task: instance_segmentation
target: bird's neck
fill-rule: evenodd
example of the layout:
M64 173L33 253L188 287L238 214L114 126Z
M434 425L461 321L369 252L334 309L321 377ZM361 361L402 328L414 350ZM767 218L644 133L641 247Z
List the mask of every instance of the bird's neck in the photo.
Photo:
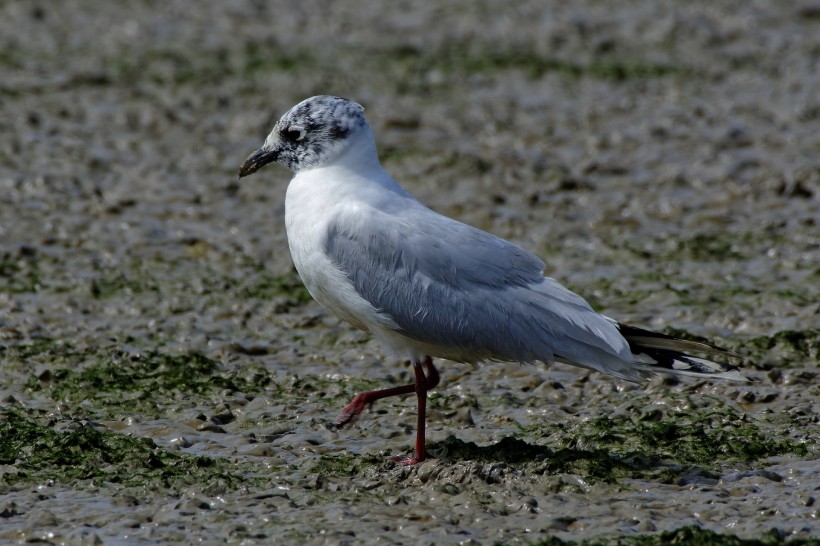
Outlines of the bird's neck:
M369 127L365 127L350 137L351 140L338 156L333 159L332 167L350 170L356 172L364 172L381 170L374 138Z
M314 199L327 198L335 203L349 198L358 199L365 195L373 195L386 191L408 197L412 197L405 189L398 185L382 167L376 149L376 145L369 127L365 127L362 131L352 136L353 140L328 164L301 171L291 181L287 193L295 195L304 191Z

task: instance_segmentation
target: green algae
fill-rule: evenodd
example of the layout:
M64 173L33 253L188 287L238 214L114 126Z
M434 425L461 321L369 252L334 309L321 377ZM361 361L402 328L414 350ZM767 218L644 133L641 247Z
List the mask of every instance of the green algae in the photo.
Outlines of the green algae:
M90 287L90 292L93 297L97 299L109 299L124 293L128 295L139 294L148 291L159 292L159 287L156 282L150 279L138 279L126 274L122 272L117 272L109 275L100 276L91 280Z
M617 285L618 279L611 277L602 277L584 285L566 283L570 289L585 296L594 308L621 307L625 304L638 305L650 297L664 291L674 294L675 301L671 305L712 309L730 307L751 313L759 307L774 299L799 305L812 305L817 299L816 291L808 290L799 293L787 288L766 288L727 283L716 286L695 286L683 287L674 272L665 273L655 271L634 276L646 286L639 288L624 288ZM820 362L820 329L788 330L777 331L769 335L752 337L708 338L676 327L666 327L660 332L679 338L697 341L729 349L743 359L732 363L741 367L748 367L768 369L773 368L816 367Z
M479 446L473 442L465 442L451 436L441 442L430 445L430 452L438 452L443 460L452 461L475 461L481 463L500 463L507 464L522 472L534 475L552 475L568 473L582 476L588 481L615 482L618 478L643 476L646 469L617 459L600 449L560 448L556 449L529 443L519 438L507 437L492 445L486 446Z
M640 418L623 416L598 418L584 422L575 432L577 442L598 447L624 459L666 461L686 466L695 465L710 468L717 464L735 463L739 461L748 463L771 456L789 453L804 456L808 453L808 446L788 439L777 439L759 427L745 415L728 408L712 411L662 416L649 412Z
M468 73L490 72L512 68L524 70L532 79L538 79L549 73L558 73L574 78L590 77L596 79L612 80L618 82L634 79L656 78L672 75L685 75L688 71L678 66L646 63L636 59L619 59L615 58L594 60L585 64L565 60L555 57L535 55L525 50L512 49L505 51L494 51L487 55L461 57L454 55L445 60L447 69L463 70Z
M661 546L672 544L683 546L770 546L777 545L800 546L816 546L820 544L820 540L811 538L797 538L786 541L775 528L761 534L760 538L750 539L744 539L735 535L719 533L692 525L652 535L641 535L598 538L580 541L564 540L557 537L550 537L542 540L528 543L532 546ZM505 543L495 542L499 546Z
M721 262L751 259L764 255L768 249L783 247L788 240L789 234L781 230L775 229L770 226L761 226L744 231L702 231L683 237L670 237L666 234L641 240L625 239L612 241L611 245L616 248L621 248L639 258L650 259L672 264L684 261L705 262Z
M162 85L182 85L207 82L212 83L221 81L227 78L247 78L259 73L303 70L313 65L312 56L305 52L290 52L273 41L266 40L262 42L249 41L243 44L241 52L227 48L214 49L202 55L192 57L169 48L157 48L144 50L137 48L124 48L108 60L108 69L111 79L109 83L121 85L141 81L149 81Z
M752 359L758 362L762 362L766 359L766 368L775 366L783 368L791 366L804 366L812 362L816 366L820 365L820 329L808 329L806 330L782 330L767 336L759 336L741 341L738 345L738 350L742 350Z
M275 40L270 38L260 41L250 41L243 44L243 62L240 71L244 76L252 76L258 73L273 72L289 72L315 64L316 60L310 52L302 51L295 54L286 47L284 47Z
M691 340L725 347L742 356L741 367L750 366L766 369L777 368L805 367L812 364L820 366L820 329L792 330L780 330L769 335L746 338L736 338L721 340L713 340L693 334L683 329L671 327L665 327L662 333L683 339Z
M262 270L251 281L240 286L237 292L237 296L248 299L254 298L265 299L270 299L276 296L287 296L293 300L296 304L304 304L312 301L312 298L299 277L295 272L285 275L274 275Z
M40 270L37 253L31 249L22 250L18 252L5 251L0 253L0 292L5 292L13 294L36 292L40 288L42 274Z
M342 386L336 381L313 375L288 375L276 381L264 367L251 362L232 368L197 352L172 354L156 350L142 351L121 349L117 346L82 349L64 341L41 338L34 341L0 347L0 369L16 370L29 376L23 387L30 392L44 395L51 399L81 406L86 415L114 418L138 414L158 419L185 406L192 407L213 401L213 397L235 392L247 397L266 396L282 401L303 402L309 399L329 408L341 408L343 403L359 392L375 388L378 382L358 378Z
M602 481L612 483L625 478L650 479L666 483L680 483L685 473L716 477L722 465L749 464L767 457L789 453L805 457L812 446L783 436L779 437L759 426L745 415L730 408L721 408L662 415L657 411L649 411L639 416L600 417L573 425L536 423L523 429L524 438L557 437L557 442L548 446L536 444L522 438L507 437L493 445L481 446L452 437L430 446L432 452L439 452L445 460L471 460L485 463L498 462L509 464L522 471L538 474L573 473L590 482Z
M387 51L385 62L401 67L402 72L419 73L437 69L446 74L471 74L497 72L503 70L523 70L531 79L538 79L549 73L561 74L574 79L585 77L621 82L627 80L686 75L691 71L679 65L648 62L636 57L620 57L614 54L600 55L586 62L571 61L555 56L539 54L531 49L513 46L476 49L471 42L455 40L444 44L437 48L424 50L405 46ZM377 57L380 52L374 52Z
M422 49L406 46L349 51L349 58L364 70L392 75L391 81L415 80L410 76L437 70L451 77L511 70L522 71L533 80L550 73L559 74L572 79L591 78L619 82L641 79L691 75L692 69L679 64L649 61L638 55L609 53L597 55L584 62L534 52L529 48L513 46L475 49L473 42L455 40L433 48ZM249 40L226 47L213 49L192 57L170 48L159 47L140 49L124 45L106 56L103 71L71 82L73 87L94 86L126 86L141 82L150 82L157 85L171 85L212 84L233 78L248 79L270 74L311 72L329 63L328 56L317 54L317 50L300 47L285 47L274 39L266 38L261 40Z
M1 482L12 485L50 481L65 484L87 480L99 485L104 482L120 484L127 487L174 488L192 484L208 484L219 480L232 488L247 481L230 462L214 458L175 453L159 447L150 439L142 439L97 429L88 422L65 420L43 422L43 417L32 418L14 410L2 409L0 413L0 465L13 465L13 469L5 471L0 478ZM56 430L60 425L67 430Z
M736 260L745 257L741 252L741 247L736 241L737 238L725 233L703 232L705 233L698 233L688 239L681 240L676 242L675 254L682 256L695 261L730 260ZM742 241L746 243L754 239L749 239L749 241Z
M16 366L25 365L27 369L32 367L32 361L37 362L43 361L53 364L72 362L82 359L86 352L76 348L70 343L46 337L37 337L20 343L11 343L0 345L0 362L4 366Z
M197 325L197 334L205 330L210 334L216 330L229 333L233 327L240 327L225 302L238 303L237 309L244 311L241 299L292 297L287 292L279 293L275 283L269 283L241 265L238 268L231 258L216 256L213 262L203 261L205 266L213 266L213 272L191 260L171 263L174 246L161 245L155 270L129 270L128 256L159 247L139 235L134 228L128 236L115 229L108 229L108 218L99 224L91 223L88 230L68 224L64 235L49 226L61 227L54 217L87 216L93 219L98 209L120 196L152 191L151 178L160 178L168 186L186 191L188 178L176 178L183 169L186 177L197 181L196 192L217 192L225 175L219 159L234 152L219 137L242 131L242 118L251 109L264 109L271 100L280 103L288 99L282 93L307 95L314 92L359 93L365 102L383 91L419 86L428 74L432 93L401 97L399 108L416 109L435 104L442 111L448 106L456 109L468 105L471 114L482 113L486 119L499 121L501 135L499 151L508 149L504 122L511 130L516 146L526 146L532 135L546 135L546 152L573 164L576 170L583 170L576 159L593 161L604 155L620 156L622 160L630 154L623 145L606 145L609 135L620 135L619 138L628 143L639 133L635 146L640 149L631 159L637 173L647 167L645 158L654 154L665 163L664 167L698 178L704 171L711 173L726 161L734 161L734 153L715 146L712 130L718 132L721 124L737 121L746 124L755 142L753 149L739 151L760 154L763 142L771 144L765 151L785 159L771 162L771 169L776 172L784 164L791 167L782 177L788 179L794 175L799 181L801 162L792 165L788 153L776 153L785 144L805 141L796 130L808 127L800 123L809 108L785 90L790 84L800 83L799 71L792 70L771 85L751 86L766 88L771 99L762 109L755 100L759 97L749 93L750 86L743 86L744 76L768 73L769 60L753 54L757 50L744 38L744 29L759 27L754 17L738 31L738 25L732 25L731 13L717 12L707 3L686 6L685 13L675 13L672 26L668 24L668 9L653 13L647 6L632 6L615 15L589 10L602 4L580 4L572 7L573 16L567 25L558 9L554 15L559 32L541 24L543 33L537 36L528 35L527 21L511 13L493 13L494 24L508 18L512 24L508 32L490 26L468 41L474 43L470 52L463 43L454 43L452 53L438 65L441 49L435 44L452 39L446 32L424 34L435 27L414 12L402 17L398 28L403 30L391 33L393 18L379 17L375 41L369 38L366 27L355 23L360 20L335 11L332 18L336 25L311 25L311 12L309 9L289 17L264 17L260 5L237 7L229 12L215 10L214 16L207 16L213 6L203 5L197 18L177 17L181 12L155 8L161 7L154 2L131 6L125 19L120 9L106 15L106 10L83 10L69 19L56 7L50 11L48 24L33 25L34 33L20 32L4 44L0 58L7 69L28 68L21 79L16 73L0 83L0 93L26 99L19 104L9 104L9 123L29 110L40 111L47 125L31 133L24 123L10 126L10 132L21 136L24 152L20 160L19 144L4 146L0 156L8 158L7 166L16 166L8 171L8 180L33 179L47 172L56 173L60 164L49 162L49 157L67 156L71 159L71 171L57 173L59 175L84 177L83 155L67 152L61 144L64 139L87 139L89 145L127 151L128 169L92 173L106 197L95 198L87 206L81 200L71 200L69 208L61 205L53 212L47 209L19 209L38 213L21 215L21 224L26 216L49 229L29 229L31 241L42 241L57 234L71 255L87 248L101 256L110 256L124 269L122 274L115 270L104 270L97 281L89 283L89 277L97 273L75 259L66 260L62 272L55 272L70 287L77 283L82 296L75 299L81 303L88 301L88 291L98 300L123 298L129 305L122 305L123 301L90 301L90 317L76 317L58 311L52 315L45 305L40 315L27 303L27 298L18 298L24 303L23 313L15 312L4 318L11 327L35 324L36 330L48 332L51 325L63 332L76 332L77 343L108 344L107 338L148 335L153 345L153 335L183 340L190 330L158 329L159 334L130 331L134 323L126 320L126 311L133 309L146 315L146 321L176 319L173 314L177 309L158 306L152 310L153 303L160 298L169 301L182 299L187 308L210 319L220 310L222 323L213 327ZM800 283L787 273L782 282L770 287L744 286L729 279L744 277L735 273L746 268L733 264L737 255L751 256L753 246L742 246L717 238L703 241L704 248L699 248L697 239L685 241L676 249L674 239L687 236L685 219L705 202L693 198L692 206L668 220L681 223L684 232L670 234L669 248L681 253L650 257L646 267L653 267L652 261L658 261L657 267L675 269L682 261L681 256L717 264L713 270L723 278L726 274L727 288L708 287L708 293L675 273L667 275L668 287L660 287L661 295L677 295L662 301L699 306L684 317L693 322L708 320L708 325L732 325L732 301L739 297L743 311L753 306L766 310L768 302L775 301L770 311L749 313L745 331L768 333L768 323L774 330L789 327L796 305L813 305L818 300L810 282ZM391 530L400 525L407 533L413 532L413 525L422 528L441 523L418 524L409 517L421 503L413 498L409 506L398 506L389 512L377 502L376 506L364 504L370 514L383 514L375 522L366 518L337 518L339 506L349 510L346 494L333 492L343 501L330 507L322 507L318 518L295 487L290 495L299 503L298 510L264 515L269 527L278 526L271 536L298 537L304 541L320 539L319 529L346 531L351 528L361 538L374 535L389 539ZM778 215L778 201L766 198L773 184L782 173L774 172L765 184L754 184L753 190L762 195L757 199L737 189L727 197L721 188L731 184L731 180L718 180L714 185L705 184L703 194L716 192L714 208L704 207L726 219L727 225L742 224L744 218L767 221L769 214ZM230 218L216 195L201 212L196 205L192 208L197 215L208 209L208 216L188 217L178 211L158 218L147 206L142 219L147 227L153 225L186 232L208 233L210 229L222 229L220 221ZM754 355L776 357L793 353L795 357L783 356L785 366L811 366L814 364L801 355L810 354L787 338L774 335L778 341L771 347L768 337L759 338L759 350L754 339L746 347L742 338L731 338L725 343L729 347L753 359ZM47 353L33 352L32 358L47 366L52 378L44 377L42 394L49 394L55 368L76 366L75 372L96 361L98 350L89 351L79 346L55 347ZM54 278L44 274L49 266L40 255L36 269L24 260L16 273L13 289L26 294L54 290ZM530 132L529 128L508 115L526 107L545 111L574 136L563 141L546 128ZM473 166L466 160L450 171L425 170L425 175L435 172L432 184L445 184L463 173L487 172L486 165L502 164L495 149L484 148L484 163ZM173 541L168 535L187 533L192 528L207 524L200 518L193 524L187 515L161 520L158 518L149 525L155 541ZM86 33L106 47L89 47L80 33L68 41L60 29L84 27L86 18L108 17L109 29L115 37L103 39L97 32ZM669 148L652 148L652 142L665 139L640 140L640 133L650 134L653 125L678 108L682 112L671 117L681 144L670 143ZM107 522L97 513L69 518L62 528L96 526L104 541L117 535L122 524ZM259 538L250 534L259 530L258 512L231 505L225 512L232 520L243 522L236 527L236 533L244 532L247 525L248 536L233 536L230 540ZM794 17L779 17L767 4L760 9L764 21L774 21L772 32L779 32L777 22L785 19L798 36L813 23L795 10ZM762 118L779 105L793 105L796 112L786 128L778 126L774 134L767 128L772 120L756 124L755 117ZM486 517L476 528L473 540L483 542L488 536L511 536L511 530L501 535L499 531L508 527L508 518ZM417 129L398 139L394 133L389 140L404 150L417 150L415 132L425 139L430 126L437 127L439 120L424 118ZM613 190L641 194L667 193L662 183L647 185L632 179L629 185L613 185ZM667 538L662 542L646 536L648 543L710 543L706 533L695 533L696 541L678 531L657 536ZM639 303L657 290L635 282L636 288L645 290L624 290L624 298L607 295L610 301ZM389 43L409 44L423 52L409 58L405 68L395 62ZM451 34L463 35L473 29L471 6L456 6L466 12L458 14L458 28L453 28ZM332 341L323 331L325 328L312 328L305 334L305 343L325 347ZM640 505L634 509L660 525L669 525L669 519L678 516L678 510L653 516ZM771 407L784 414L792 403L804 404L805 398L786 398L795 392L785 389L781 394L785 402ZM630 81L631 78L667 78L663 81L639 82L633 91L621 86L610 89L613 82ZM668 68L691 63L698 72L674 82L675 71ZM254 228L235 237L260 249L262 243L256 242L260 232ZM590 447L560 448L549 445L556 452L564 449L570 457L600 451ZM548 77L545 81L549 85L520 87L518 77ZM606 125L594 121L581 129L562 117L602 118ZM76 128L63 121L50 119L66 104L72 113L71 124L78 123ZM270 330L243 327L243 335L275 339ZM727 67L727 57L734 63L741 59L745 68L744 74L720 72ZM555 40L576 39L573 33L588 32L581 45L564 46ZM632 240L652 237L652 223L638 227ZM370 104L383 111L370 114L382 119L397 115L395 110L384 105ZM594 51L601 42L614 41L613 54L603 55ZM588 228L589 214L579 214L579 220L570 220L569 227ZM448 122L451 135L471 123L462 123L459 115ZM601 136L604 146L589 144L585 148L583 139L574 139L581 134L588 143L591 132ZM300 22L296 31L277 29L274 20L282 21L291 26L292 19ZM579 89L571 82L576 79L598 79L594 86ZM207 527L217 541L228 532L223 525ZM103 323L113 331L93 331L78 326L87 322L90 325ZM699 124L686 111L699 110L694 116L702 119L695 131L687 132L687 123ZM143 396L138 386L135 390L116 390L122 397ZM779 492L764 487L760 496L776 501ZM564 431L551 431L560 442L562 435L571 436L576 430L570 425ZM39 48L36 41L25 40L25 36L45 36L49 41ZM190 203L161 193L156 198L181 203L186 208ZM439 13L431 20L454 22L450 13ZM665 35L670 44L659 52L657 47L644 48L645 44L664 47L654 40L663 40ZM601 519L595 518L590 522L599 532L607 532ZM677 314L666 311L657 313L656 318L662 322ZM364 472L369 468L381 469L377 460L365 460ZM324 41L311 39L310 28L325 34ZM466 131L474 143L484 143L483 135ZM194 149L201 153L195 159L186 158L185 149ZM606 25L600 33L597 26L587 27L588 21L601 21ZM605 256L589 256L591 269L598 260L607 261ZM156 395L181 394L178 389L160 390ZM271 369L281 369L291 363L276 362L268 365ZM548 517L553 506L542 501L544 517ZM303 398L297 411L313 411ZM277 341L298 347L287 334ZM84 105L110 105L95 115L95 110ZM211 396L218 391L205 388L197 397ZM282 472L277 479L286 484L292 474ZM80 392L66 394L71 400L83 400ZM606 191L607 175L590 174L603 179L600 185ZM740 87L720 85L720 80L740 83ZM765 529L772 521L752 525L753 529ZM758 205L748 210L734 206L739 203ZM618 112L628 109L634 112L625 120ZM573 89L573 98L559 88L564 85ZM16 11L28 11L23 3L18 10L17 3L8 5ZM301 393L287 394L287 402L295 401ZM483 18L493 7L479 6ZM69 202L60 194L56 200L57 206ZM166 411L158 417L173 419L173 411ZM697 152L698 147L709 148L705 158ZM650 175L664 175L649 164ZM783 52L783 59L792 59L788 46ZM786 250L799 246L797 240L786 244ZM280 528L287 522L290 529L304 529L304 533ZM598 203L594 199L586 203L593 211ZM539 451L530 454L530 461L541 463L536 457ZM234 252L240 247L226 246L222 251ZM217 376L231 373L221 368L214 372ZM528 458L513 464L526 468ZM748 525L749 512L739 512ZM676 489L659 493L674 497ZM45 206L53 206L53 199L43 199ZM74 317L85 319L72 328ZM334 60L340 50L344 53L339 63ZM47 97L37 97L38 91L53 94ZM653 307L646 314L634 313L633 316L647 316L655 310ZM319 397L322 387L308 393ZM335 40L334 33L346 36L342 41ZM193 135L192 143L186 143L184 135ZM173 158L165 158L167 150L174 150ZM734 397L734 389L726 389L727 397ZM231 273L220 270L219 259ZM589 290L579 286L579 293L587 295ZM618 394L610 394L606 401L619 398ZM385 30L394 37L377 36ZM139 182L133 189L128 182L132 179ZM104 315L102 309L113 311L116 315ZM126 381L115 388L129 389ZM405 168L404 180L407 180L407 171L416 172L412 168ZM23 361L12 365L25 370ZM192 41L208 42L189 47ZM538 100L538 95L550 97L550 100ZM443 514L435 504L427 506ZM543 179L531 176L536 185ZM263 123L257 116L250 123ZM729 28L729 43L726 43L726 28ZM471 216L481 222L486 216ZM791 209L781 209L790 216L793 212ZM133 225L134 217L123 219ZM628 542L645 536L625 538ZM229 202L230 207L238 206L240 202ZM795 518L784 516L791 525ZM633 59L624 50L633 50ZM137 533L138 529L129 529L124 532ZM720 160L709 163L709 156ZM605 220L604 230L612 227ZM135 342L145 346L144 338ZM338 542L355 538L341 537ZM271 89L280 90L271 97ZM580 467L579 473L591 472ZM517 100L523 93L527 100ZM765 153L759 161L767 162ZM159 500L152 512L159 510ZM475 73L481 76L466 80ZM430 145L420 146L429 152ZM629 35L635 28L642 31ZM609 451L602 453L611 460ZM81 59L79 65L70 59ZM431 407L437 407L431 396ZM563 101L576 101L568 106ZM161 289L154 293L152 285ZM682 154L686 158L682 163L679 159ZM503 176L494 180L505 182ZM71 24L59 24L70 19ZM799 91L800 85L790 85ZM759 415L760 406L753 413ZM541 442L528 438L527 442ZM712 341L725 344L717 338ZM263 113L262 118L273 113ZM78 383L79 390L85 383Z
M767 457L789 453L805 457L810 446L787 438L777 438L760 428L746 416L729 408L722 408L717 410L662 416L650 411L638 418L623 416L592 419L572 426L559 424L545 426L538 424L525 429L526 437L559 436L556 444L550 446L535 444L521 438L507 437L492 445L484 446L460 440L453 436L429 446L430 453L443 461L472 461L482 463L504 463L524 473L538 475L575 474L590 482L615 483L625 478L654 480L666 483L680 483L684 474L717 477L720 465L754 462ZM337 476L359 476L369 469L385 464L381 457L346 455L321 457L312 470L323 474Z
M0 348L0 355L3 361L26 361L36 359L46 362L48 367L26 382L25 387L31 391L45 394L53 399L77 403L83 402L88 410L96 408L108 415L120 415L137 411L149 415L158 415L164 412L164 406L175 403L180 398L203 397L226 390L247 393L259 393L273 388L270 376L263 368L245 366L239 371L226 371L219 362L195 352L173 355L157 351L129 352L116 348L101 347L84 351L65 343L55 343L50 340L41 340L34 344Z
M762 225L744 230L720 230L702 231L681 237L667 235L638 239L627 237L617 233L608 242L618 259L623 259L622 251L631 255L630 260L639 259L638 269L644 269L627 280L621 278L603 277L585 286L577 286L578 292L587 295L593 290L602 299L616 307L625 303L636 305L648 298L661 293L666 304L714 310L724 308L751 315L759 308L781 305L796 307L812 307L820 296L817 287L817 272L813 271L811 260L805 258L810 255L810 242L794 241L791 233L777 226ZM680 275L680 264L708 263L710 267L743 262L764 263L772 252L780 253L784 249L791 249L791 259L767 265L775 270L800 271L803 289L766 279L760 283L754 276L695 282Z
M506 437L491 445L482 446L450 436L443 441L431 443L428 448L432 456L445 462L503 463L521 472L537 475L575 474L589 482L616 483L624 479L646 479L666 483L684 483L688 476L696 475L717 478L724 466L753 466L755 462L774 456L789 454L805 457L817 446L810 438L793 439L785 429L792 425L776 415L770 420L755 420L717 400L701 398L696 402L685 397L679 402L689 408L685 411L674 411L655 408L636 409L633 415L606 416L575 423L536 422L524 427L518 437ZM368 470L385 464L383 458L345 454L322 457L314 470L333 476L359 476ZM533 438L552 438L550 445L533 442ZM443 397L439 396L430 407L443 407ZM639 406L647 401L639 395L634 402Z
M373 469L380 468L385 468L392 463L383 457L372 455L358 455L350 453L342 453L344 454L330 456L324 455L314 462L310 462L309 470L323 476L344 477L350 477L361 476Z
M228 276L212 269L210 263L198 258L199 253L205 252L206 245L199 246L196 241L187 246L189 254L183 258L159 261L151 258L134 258L116 269L108 268L97 271L89 286L90 293L96 299L110 299L120 297L130 297L150 292L163 296L191 293L193 284L197 298L204 300L210 305L217 304L226 300L271 299L277 297L287 297L290 308L304 304L312 299L295 271L283 274L270 273L262 264L246 259L241 263L243 274Z

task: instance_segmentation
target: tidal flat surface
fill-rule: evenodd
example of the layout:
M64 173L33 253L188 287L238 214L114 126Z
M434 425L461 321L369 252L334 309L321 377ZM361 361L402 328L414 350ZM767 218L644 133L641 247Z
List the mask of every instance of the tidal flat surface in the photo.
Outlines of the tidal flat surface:
M777 544L816 544L820 531L820 370L820 5L816 2L518 2L383 3L214 1L11 1L0 6L0 542L71 544L599 544ZM435 458L409 469L388 460L413 448L415 399L381 401L344 431L327 427L356 392L410 382L409 368L360 332L340 323L310 299L291 266L283 225L283 201L289 173L274 166L238 183L237 168L287 108L311 94L343 95L364 104L386 169L433 209L519 243L545 259L548 273L621 322L710 341L742 354L750 385L661 378L640 387L575 368L439 362L443 382L431 398L427 432Z

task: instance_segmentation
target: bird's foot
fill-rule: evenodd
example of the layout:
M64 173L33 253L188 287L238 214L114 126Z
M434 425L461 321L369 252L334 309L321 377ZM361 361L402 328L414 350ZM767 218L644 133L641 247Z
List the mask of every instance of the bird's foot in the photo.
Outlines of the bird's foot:
M405 466L412 466L427 460L427 450L422 437L417 443L415 451L413 456L395 456L390 458L392 461Z
M415 456L406 456L404 457L400 456L396 456L389 458L394 462L401 465L406 466L412 466L424 461L424 458L420 459L420 458L414 455Z
M372 403L368 393L361 393L353 398L353 399L348 405L344 407L341 413L335 423L335 427L340 428L347 424L362 412L369 403Z

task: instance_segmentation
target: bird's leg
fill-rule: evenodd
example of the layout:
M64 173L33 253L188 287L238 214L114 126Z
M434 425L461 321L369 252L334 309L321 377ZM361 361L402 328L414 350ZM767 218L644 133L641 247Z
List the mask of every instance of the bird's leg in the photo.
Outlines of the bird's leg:
M427 392L431 387L429 378L425 377L422 366L419 362L414 362L413 366L416 379L415 387L415 391L417 395L417 430L415 452L415 456L409 457L394 457L393 460L401 464L408 465L414 465L425 460L426 456L425 431L426 429L426 410ZM434 380L438 381L438 375L429 357L428 357L424 364L428 364L428 370L432 369L431 377L434 374Z
M440 378L439 374L437 370L433 365L432 358L429 356L427 356L424 362L427 372L426 378L428 391L434 388L439 384Z
M335 423L335 427L341 427L348 423L355 417L363 411L365 407L379 399L407 394L415 391L415 384L411 384L393 388L370 391L363 392L355 396L353 399L343 410Z
M356 416L363 411L366 406L378 400L389 397L402 395L417 392L417 385L419 382L419 373L424 380L425 385L425 391L433 388L439 384L440 377L432 362L432 358L428 356L424 362L424 366L428 369L426 378L419 363L415 362L413 364L416 377L416 382L412 384L380 390L368 391L356 395L353 399L343 410L335 424L336 427L340 427L348 423Z

